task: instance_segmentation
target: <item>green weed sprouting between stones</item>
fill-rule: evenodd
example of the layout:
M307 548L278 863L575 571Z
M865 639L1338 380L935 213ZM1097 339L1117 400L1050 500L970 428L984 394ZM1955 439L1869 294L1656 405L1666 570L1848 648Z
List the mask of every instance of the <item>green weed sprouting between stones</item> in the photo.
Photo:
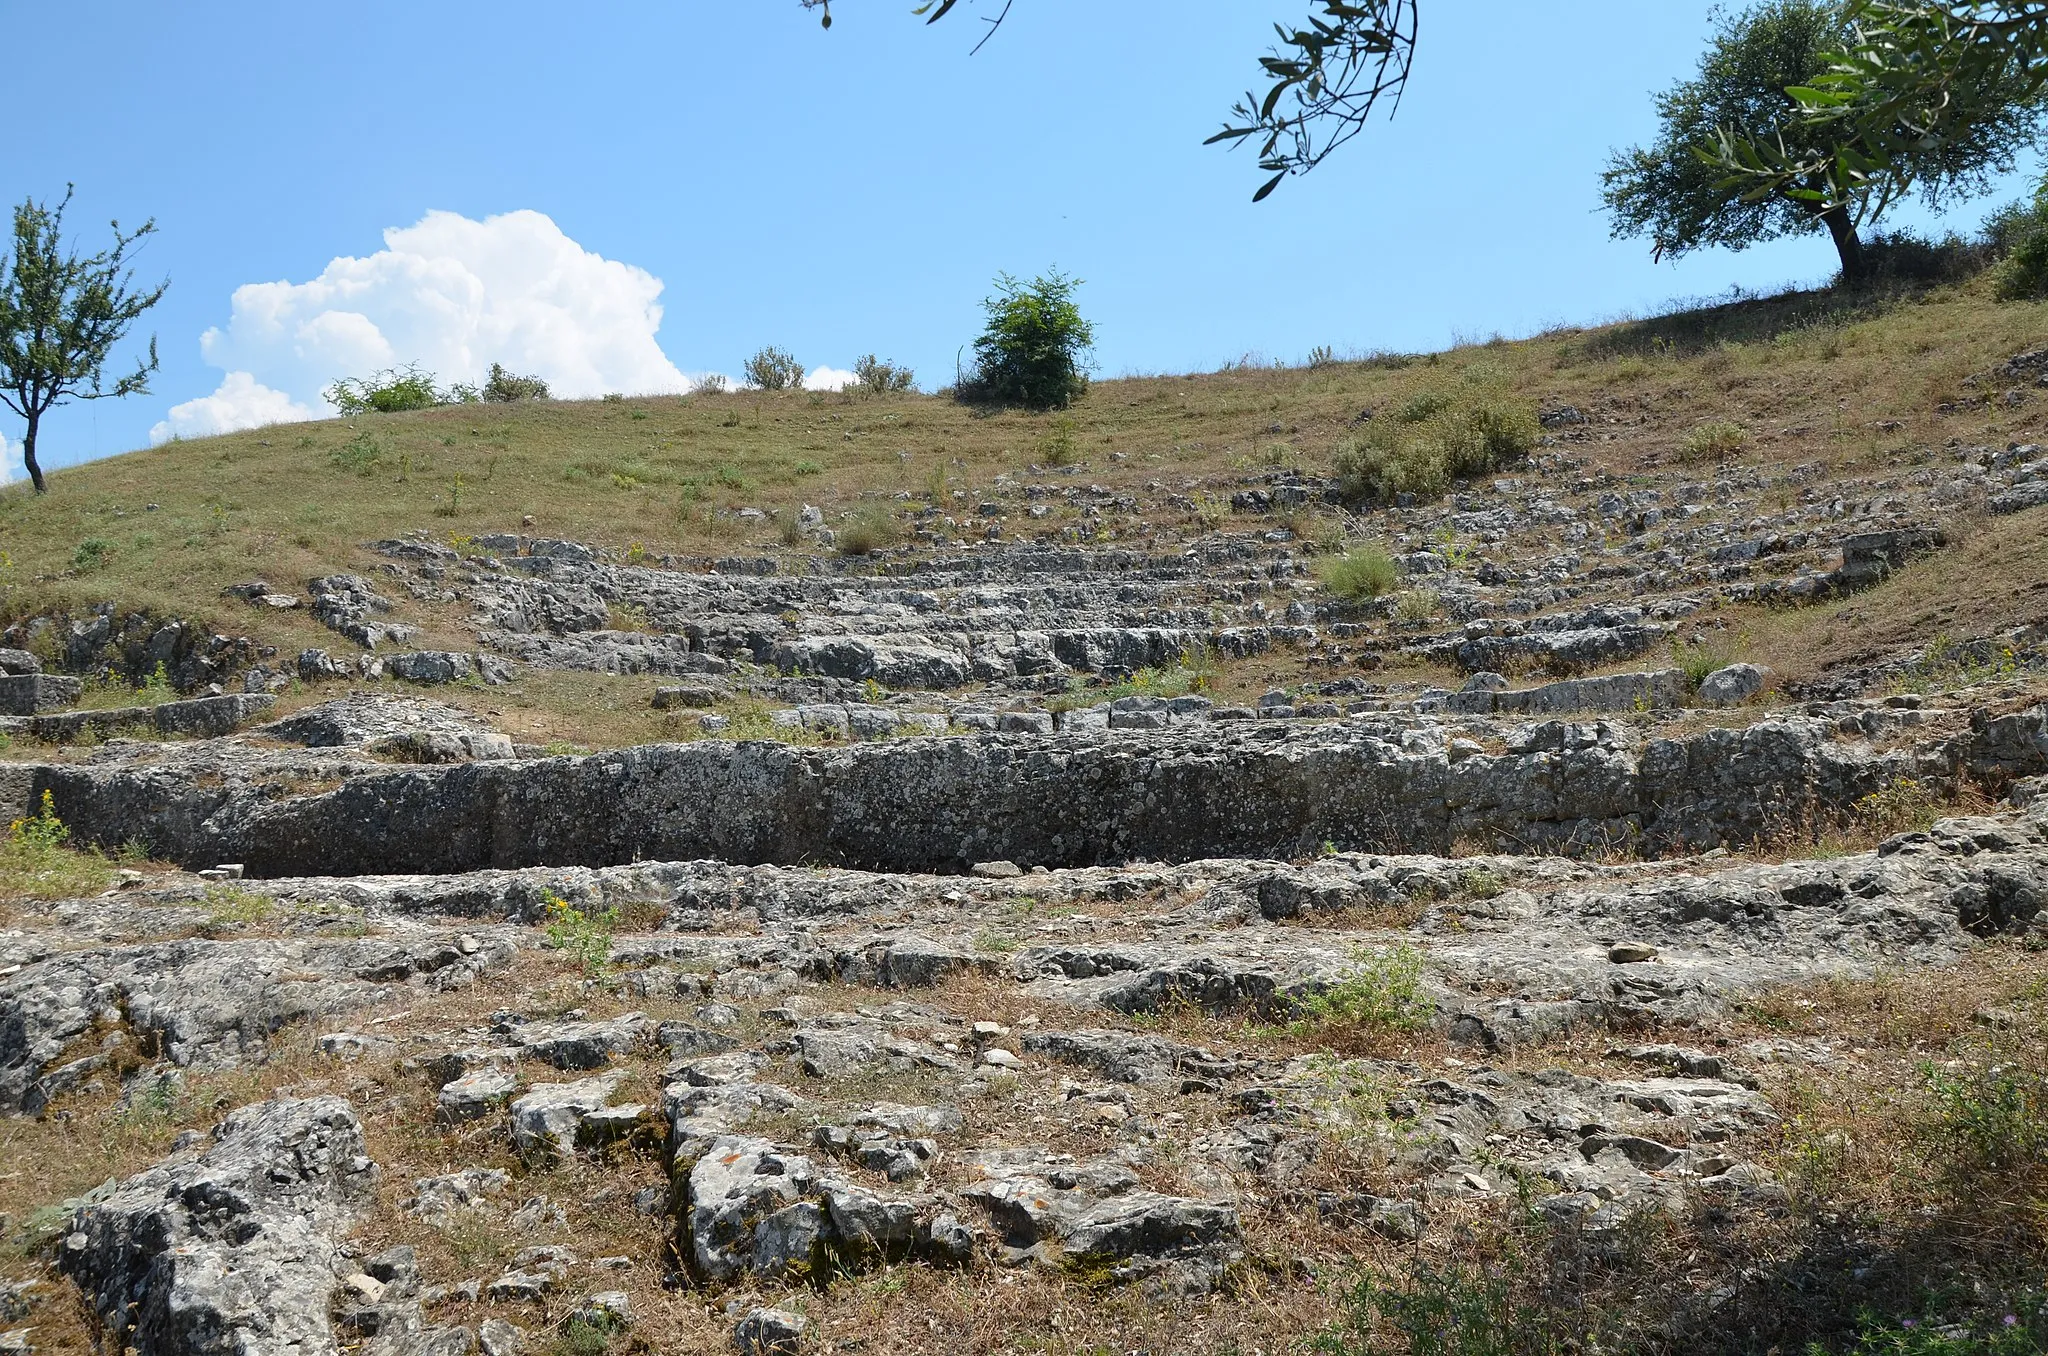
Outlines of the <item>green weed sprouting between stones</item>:
M1338 980L1321 991L1297 1001L1295 1017L1288 1025L1289 1034L1306 1037L1327 1026L1340 1025L1409 1032L1427 1024L1433 1007L1421 993L1422 956L1414 947L1399 945L1376 951L1361 947L1353 952L1353 963Z
M1747 431L1730 421L1710 421L1698 425L1687 434L1680 447L1680 458L1682 462L1723 461L1739 452L1750 442Z
M143 704L153 706L177 700L179 695L169 679L165 663L160 660L152 671L137 690Z
M70 848L71 830L57 816L51 791L42 792L38 813L11 821L6 838L0 841L0 898L59 899L97 893L105 889L111 881L112 869L98 850L80 851Z
M209 909L208 927L225 928L257 924L268 921L275 911L276 901L272 898L232 886L210 885L204 891L200 902Z
M613 935L619 916L616 906L586 913L549 891L543 897L548 944L572 956L587 977L602 973L609 961Z
M1354 548L1340 555L1317 558L1315 573L1326 589L1337 597L1354 602L1377 598L1391 591L1398 581L1399 571L1391 556L1380 547L1367 545Z
M1935 790L1912 778L1902 778L1859 799L1852 806L1851 813L1858 822L1873 832L1886 836L1904 832L1925 830L1939 818L1947 805Z

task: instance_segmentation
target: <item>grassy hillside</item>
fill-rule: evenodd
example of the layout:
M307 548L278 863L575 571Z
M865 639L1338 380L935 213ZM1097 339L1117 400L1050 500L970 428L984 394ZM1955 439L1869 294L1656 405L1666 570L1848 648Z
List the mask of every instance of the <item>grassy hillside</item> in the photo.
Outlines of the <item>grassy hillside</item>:
M1617 478L1712 474L1687 458L1703 425L1734 424L1733 466L1765 477L1787 501L1816 476L1938 463L1950 446L2042 438L2048 393L2027 389L2008 403L1995 368L2048 335L2048 306L1996 303L1984 280L1887 297L1800 293L1421 356L1102 381L1071 412L1049 415L978 412L941 397L786 393L466 406L282 426L150 448L56 473L45 498L17 486L0 495L5 617L114 602L198 617L286 648L335 640L303 613L261 618L220 598L222 588L257 576L296 590L313 574L375 567L361 543L419 530L444 540L487 531L524 530L661 556L790 551L782 528L802 503L821 506L834 527L890 515L905 542L884 555L915 554L911 514L931 503L943 512L922 522L940 542L982 538L976 507L1063 467L1075 480L1132 496L1136 507L1090 515L1060 498L1009 534L1174 551L1202 533L1273 529L1273 518L1228 514L1228 499L1247 474L1284 466L1327 475L1337 445L1365 409L1390 410L1425 391L1479 392L1531 405L1574 404L1591 418L1590 436L1571 450ZM1745 621L1757 657L1795 674L1895 638L1978 631L2042 616L2048 565L2028 515L1955 529L1966 541L1853 602ZM1309 550L1363 538L1402 539L1412 515L1391 508L1346 515L1318 508L1287 520ZM463 644L457 616L428 613L425 643ZM644 705L643 681L619 709Z

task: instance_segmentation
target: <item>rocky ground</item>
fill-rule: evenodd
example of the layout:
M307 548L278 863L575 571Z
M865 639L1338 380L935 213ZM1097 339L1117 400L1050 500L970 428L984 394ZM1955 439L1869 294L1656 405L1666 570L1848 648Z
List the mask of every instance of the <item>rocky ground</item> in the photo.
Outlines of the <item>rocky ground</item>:
M1053 469L903 512L915 546L869 559L832 555L825 515L804 515L787 551L695 560L513 533L374 542L375 571L237 586L250 637L141 631L119 612L17 621L0 656L9 751L0 780L20 859L60 822L93 888L20 888L0 906L0 1352L132 1347L144 1356L595 1351L1281 1350L1336 1322L1359 1268L1423 1266L1532 1219L1608 1263L1672 1220L1783 1221L1802 1208L1787 1154L1817 1086L1878 1039L1795 1019L1855 985L2025 972L2048 935L2048 728L2040 619L1872 650L1790 681L1743 660L1729 609L1843 600L2048 504L2040 445L1955 446L1852 474L1682 466L1622 479L1588 466L1605 417L1554 405L1527 466L1383 516L1402 586L1355 602L1320 586L1293 511L1327 505L1332 484L1288 469L1114 493ZM670 740L592 753L539 747L491 715L522 684L638 674ZM76 705L109 647L161 652L188 696L128 706ZM1680 1276L1710 1328L1756 1279L1722 1255ZM313 614L334 640L292 654L264 642L264 616ZM2024 1004L1970 1011L1987 1030L2032 1029ZM414 648L456 623L465 646Z

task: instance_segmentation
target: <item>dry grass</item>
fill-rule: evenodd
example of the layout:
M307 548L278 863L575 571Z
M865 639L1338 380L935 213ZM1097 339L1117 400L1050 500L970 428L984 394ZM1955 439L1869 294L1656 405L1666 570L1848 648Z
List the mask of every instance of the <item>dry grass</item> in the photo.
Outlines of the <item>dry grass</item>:
M1848 599L1804 609L1729 609L1730 621L1748 634L1748 657L1772 667L1784 680L1811 677L1835 666L1868 663L1904 649L1917 649L1938 637L1963 638L1986 636L2011 627L2048 622L2048 534L2043 533L2043 510L1965 523L1957 545L1916 559L1872 589Z
M790 554L773 519L749 527L731 516L738 507L819 503L831 524L932 501L958 522L940 537L978 535L977 502L1015 497L997 477L1103 488L1139 498L1139 510L1084 521L1056 498L1047 520L1018 520L1011 532L1173 551L1211 526L1184 506L1226 499L1240 476L1284 465L1324 474L1361 409L1396 410L1422 393L1473 389L1528 403L1572 402L1592 420L1565 448L1612 475L1692 474L1678 466L1686 439L1704 421L1730 421L1755 433L1731 461L1768 478L1798 463L1863 471L1939 463L1946 440L1993 444L2041 435L2040 396L2011 409L1962 384L2038 338L2042 306L1993 303L1982 281L1891 301L1803 294L1625 325L1452 350L1400 367L1357 362L1099 382L1065 415L1073 476L1033 469L1055 421L1012 411L988 417L936 397L784 393L461 407L265 429L157 447L54 473L49 497L0 491L0 534L14 563L0 577L0 615L87 606L108 598L238 631L256 626L285 653L334 639L305 614L256 614L219 591L256 575L296 591L311 574L376 566L362 543L421 529L442 540L520 527L648 555ZM1886 586L1885 592L1793 622L1782 640L1759 622L1758 653L1792 672L1928 625L1967 633L2040 612L2047 549L2024 522L2007 520ZM465 644L460 611L405 602L427 645ZM1366 537L1396 537L1417 521L1412 510L1376 510L1351 525ZM1285 659L1225 691L1248 696L1255 682L1323 676ZM380 450L364 475L334 459L364 435ZM1265 530L1274 520L1231 513L1214 527ZM457 516L439 516L454 476L465 486Z
M1434 1198L1423 1244L1395 1245L1315 1214L1314 1191L1392 1191L1372 1138L1329 1137L1306 1173L1277 1191L1254 1185L1242 1199L1247 1258L1216 1296L1167 1303L1137 1287L1103 1287L1085 1275L979 1266L961 1273L911 1265L839 1278L824 1289L768 1287L713 1294L675 1286L672 1221L633 1209L634 1193L666 1182L654 1140L550 1169L519 1162L494 1120L446 1129L433 1122L433 1086L400 1058L338 1064L315 1054L311 1029L281 1033L268 1063L247 1073L192 1078L182 1096L122 1111L109 1091L72 1096L44 1119L0 1121L0 1211L17 1223L0 1272L23 1276L34 1267L18 1224L52 1203L157 1160L182 1128L207 1128L223 1110L278 1091L342 1094L357 1107L384 1175L373 1214L355 1240L365 1253L402 1241L417 1246L428 1284L490 1278L521 1246L564 1241L582 1258L627 1257L623 1271L578 1268L548 1307L459 1303L436 1311L436 1321L473 1324L494 1315L545 1333L586 1290L626 1289L641 1319L614 1351L721 1350L729 1338L726 1300L800 1304L828 1346L904 1354L948 1347L979 1351L1285 1352L1341 1315L1344 1289L1357 1275L1413 1276L1483 1258L1518 1284L1541 1284L1612 1333L1721 1320L1725 1337L1682 1349L1739 1351L1751 1333L1794 1342L1842 1331L1858 1302L1895 1302L1923 1278L1975 1275L1991 1286L2042 1257L2041 1176L1950 1172L1949 1131L1927 1094L1926 1062L1954 1070L2018 1064L2039 1072L2048 1014L2048 956L2001 945L1982 947L1953 968L1777 990L1681 1039L1726 1051L1758 1036L1828 1042L1834 1053L1818 1062L1759 1067L1786 1120L1756 1151L1793 1193L1784 1211L1693 1209L1640 1227L1593 1265L1569 1236L1535 1228L1509 1202ZM637 1007L657 1017L686 1014L684 1002L633 999L572 974L559 956L535 949L493 980L453 994L410 993L391 1012L353 1017L349 1025L438 1048L517 994L532 1018L578 1008L595 1018ZM1088 1074L1038 1059L960 1104L969 1124L945 1146L1034 1142L1086 1157L1115 1150L1115 1130L1058 1114L1065 1082ZM969 974L923 994L833 986L811 992L817 1009L858 1010L911 999L971 1020L1074 1025L1009 980ZM1225 1053L1273 1058L1328 1051L1328 1042L1179 1007L1148 1018L1090 1013L1085 1022L1158 1035ZM414 1178L475 1166L503 1167L515 1180L496 1206L445 1231L415 1220L400 1208ZM1174 1148L1239 1115L1224 1098L1130 1092L1165 1132L1142 1176L1154 1190L1190 1191ZM793 1079L817 1111L770 1129L801 1142L813 1120L877 1098L930 1102L944 1091L929 1075L872 1073L827 1082ZM1502 1068L1639 1076L1643 1069L1608 1056L1611 1033L1582 1029L1546 1045L1486 1057ZM85 1353L91 1330L56 1292L34 1317L40 1349ZM1416 1032L1401 1046L1375 1052L1460 1079L1474 1056ZM565 1227L515 1231L505 1213L535 1194L563 1209ZM660 1055L628 1057L622 1099L656 1101ZM1362 1091L1332 1082L1347 1114ZM1854 1253L1862 1271L1823 1264Z

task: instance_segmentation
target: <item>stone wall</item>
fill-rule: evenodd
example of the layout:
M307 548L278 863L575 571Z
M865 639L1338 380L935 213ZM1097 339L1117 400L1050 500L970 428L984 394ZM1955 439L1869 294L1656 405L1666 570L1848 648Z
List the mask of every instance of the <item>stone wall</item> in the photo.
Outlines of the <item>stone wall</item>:
M986 735L819 749L760 742L653 745L590 756L361 772L325 793L292 797L265 785L208 776L203 763L138 767L40 766L28 773L24 804L48 788L79 839L111 846L141 836L159 856L194 866L241 861L252 876L464 871L478 868L714 858L737 863L835 864L896 871L951 871L983 859L1061 866L1225 856L1295 857L1323 848L1445 852L1461 844L1551 851L1607 846L1701 849L1810 825L1903 776L1941 783L1964 769L1996 781L2048 768L2048 723L2040 707L1980 722L1971 733L1887 752L1837 738L1830 722L1801 716L1633 746L1617 727L1554 722L1525 730L1505 754L1441 746L1417 751L1352 724L1120 732L1095 739Z

